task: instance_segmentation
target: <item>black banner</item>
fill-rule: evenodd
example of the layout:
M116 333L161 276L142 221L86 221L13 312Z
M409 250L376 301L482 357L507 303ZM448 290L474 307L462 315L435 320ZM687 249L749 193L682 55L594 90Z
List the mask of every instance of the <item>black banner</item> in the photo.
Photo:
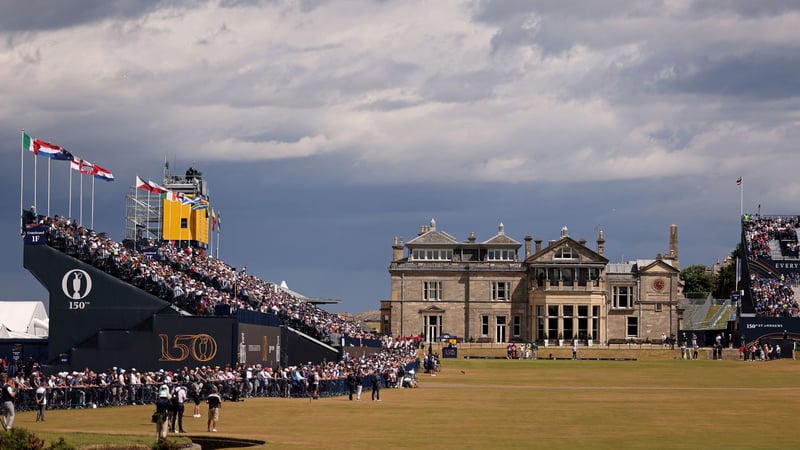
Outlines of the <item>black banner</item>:
M275 367L280 364L279 357L281 327L275 327L243 323L238 323L238 362L250 365L260 364L265 367Z
M46 241L45 228L41 226L31 226L25 230L24 243L26 245L45 245Z
M782 317L741 317L739 320L739 333L741 338L747 343L751 343L757 340L776 340L789 339L800 340L800 319L796 318Z

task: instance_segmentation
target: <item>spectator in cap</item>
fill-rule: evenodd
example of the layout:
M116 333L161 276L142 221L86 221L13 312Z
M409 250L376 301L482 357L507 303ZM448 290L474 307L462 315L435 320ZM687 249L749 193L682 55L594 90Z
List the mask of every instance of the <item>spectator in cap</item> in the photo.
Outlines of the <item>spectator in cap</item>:
M217 432L216 426L219 419L219 410L221 406L221 398L218 393L218 389L216 385L212 385L211 392L208 397L206 401L208 405L208 414L207 431L212 432Z
M170 396L169 389L166 385L162 385L159 389L158 394L158 398L155 403L156 409L155 413L153 416L154 422L156 425L156 437L158 441L165 439L167 435L168 424L167 419L167 415L170 408Z

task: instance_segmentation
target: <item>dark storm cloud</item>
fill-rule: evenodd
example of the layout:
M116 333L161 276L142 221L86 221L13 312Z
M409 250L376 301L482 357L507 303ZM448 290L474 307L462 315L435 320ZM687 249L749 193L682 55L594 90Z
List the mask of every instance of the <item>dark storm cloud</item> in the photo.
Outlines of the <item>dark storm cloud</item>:
M50 30L70 27L109 18L127 19L138 17L157 9L164 7L187 6L204 3L204 1L190 0L79 0L63 1L41 0L7 0L0 3L0 31L27 31Z
M777 0L763 1L741 0L695 0L691 6L692 11L705 15L716 15L722 13L731 13L745 17L753 17L776 16L800 10L800 4L795 0Z
M528 0L476 0L473 5L472 12L475 20L492 24L503 23L521 16L533 14L565 17L601 19L620 15L620 11L628 11L632 13L642 10L652 9L663 2L656 0L616 0L597 2L593 1L583 2L566 2L559 0L549 0L532 2Z
M719 58L708 57L702 60L684 61L676 68L674 77L658 83L659 89L663 91L696 94L771 100L797 97L800 93L800 53L798 48L763 48L759 51L741 55L730 55Z

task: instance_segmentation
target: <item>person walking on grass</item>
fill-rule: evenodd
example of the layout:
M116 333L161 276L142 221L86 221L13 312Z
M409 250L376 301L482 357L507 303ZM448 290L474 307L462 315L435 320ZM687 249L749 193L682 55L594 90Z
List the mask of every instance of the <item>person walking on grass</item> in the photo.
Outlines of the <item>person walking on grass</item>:
M221 407L221 397L219 396L217 387L215 385L211 387L211 392L208 397L206 401L208 405L208 414L207 431L212 432L217 432L216 426L219 419L219 410Z
M35 392L35 397L34 397L37 408L36 422L45 422L45 416L44 414L46 407L47 400L46 389L44 386L39 386Z
M380 373L377 369L374 369L371 376L372 388L372 401L380 401L380 395L381 381L382 377Z
M156 425L156 437L158 441L166 439L168 430L168 415L171 403L168 385L162 385L159 389L158 394L158 398L155 403L155 407L156 409L153 418Z
M10 430L12 429L15 416L14 402L16 393L13 383L13 381L9 381L6 373L3 373L0 377L0 384L2 384L2 417L0 417L0 422L2 425L4 430Z

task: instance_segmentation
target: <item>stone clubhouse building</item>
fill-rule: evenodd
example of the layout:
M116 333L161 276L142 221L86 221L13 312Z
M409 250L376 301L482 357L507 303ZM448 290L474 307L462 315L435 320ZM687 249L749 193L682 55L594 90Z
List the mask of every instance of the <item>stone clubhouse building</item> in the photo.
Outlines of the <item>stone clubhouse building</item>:
M602 230L598 234L595 247L590 249L585 239L573 240L564 226L558 239L550 241L543 246L541 238L524 237L524 253L520 256L521 243L505 234L503 223L499 225L497 234L481 243L472 232L464 242L437 228L433 219L430 224L422 226L414 239L404 243L395 237L389 270L391 281L391 299L381 301L381 332L398 336L423 335L427 341L437 340L445 333L467 341L496 343L545 341L555 346L559 340L609 343L633 340L659 342L663 336L677 334L680 318L679 301L683 299L679 270L677 226L671 225L668 252L651 260L637 260L624 263L612 263L604 256L605 242Z

